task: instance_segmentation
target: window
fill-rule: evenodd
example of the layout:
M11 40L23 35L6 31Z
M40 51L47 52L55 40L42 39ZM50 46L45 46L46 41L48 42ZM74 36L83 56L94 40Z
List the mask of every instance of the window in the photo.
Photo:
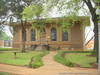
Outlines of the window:
M68 32L66 32L62 31L62 41L68 41Z
M36 37L35 29L34 31L32 28L31 33L31 41L35 41L36 40L35 36Z
M26 41L26 30L22 30L22 41Z
M46 33L46 31L44 27L43 29L43 33Z
M56 28L52 28L51 31L51 39L52 41L56 41L56 35L57 31L56 33Z

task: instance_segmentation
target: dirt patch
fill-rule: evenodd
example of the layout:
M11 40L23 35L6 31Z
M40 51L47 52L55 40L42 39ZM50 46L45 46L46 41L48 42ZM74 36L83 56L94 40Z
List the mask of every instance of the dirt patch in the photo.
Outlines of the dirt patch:
M74 64L76 68L77 67L82 67L78 64Z

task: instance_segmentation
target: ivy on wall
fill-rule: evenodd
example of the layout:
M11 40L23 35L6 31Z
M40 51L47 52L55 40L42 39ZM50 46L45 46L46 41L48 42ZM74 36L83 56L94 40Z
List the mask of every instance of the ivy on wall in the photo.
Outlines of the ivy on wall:
M32 24L32 28L34 29L35 28L39 28L41 32L42 32L42 31L45 26L45 25L50 24L55 24L60 25L63 30L66 31L70 29L70 28L76 24L80 24L81 26L82 27L90 25L89 21L90 23L90 21L89 17L84 16L78 17L80 16L69 16L65 17L66 16L59 18L53 18L49 19L51 18L47 19L35 20L34 20Z
M90 25L90 18L87 16L66 16L68 17L65 16L63 17L55 18L41 19L36 20L38 19L36 19L30 22L30 24L33 26L31 28L33 29L38 28L40 31L41 34L43 31L43 30L47 24L55 24L53 25L57 24L55 25L60 25L63 30L63 31L67 31L73 26L77 24L80 24L82 28L83 27ZM12 24L15 32L16 32L16 26L20 25L20 23L14 23L16 24ZM27 22L29 22L28 20Z

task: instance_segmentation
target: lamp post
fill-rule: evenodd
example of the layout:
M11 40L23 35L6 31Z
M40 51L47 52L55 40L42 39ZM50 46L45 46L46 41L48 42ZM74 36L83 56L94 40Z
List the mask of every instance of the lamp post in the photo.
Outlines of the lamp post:
M99 50L98 53L99 51L98 55L99 53L98 58L98 75L100 75L100 8L97 8L96 10L96 14L98 17L98 32L99 44ZM100 5L97 5L100 3L95 4L100 7Z

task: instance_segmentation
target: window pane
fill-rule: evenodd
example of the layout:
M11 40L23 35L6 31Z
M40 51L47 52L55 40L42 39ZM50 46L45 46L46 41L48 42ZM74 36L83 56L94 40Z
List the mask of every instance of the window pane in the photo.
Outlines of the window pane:
M56 41L56 30L57 29L53 28L51 30L51 39L52 41Z
M63 30L62 35L62 41L68 41L68 32L64 32Z
M35 36L36 38L35 30L31 30L31 41L35 41L36 40Z
M26 41L26 31L24 30L22 30L22 41Z

